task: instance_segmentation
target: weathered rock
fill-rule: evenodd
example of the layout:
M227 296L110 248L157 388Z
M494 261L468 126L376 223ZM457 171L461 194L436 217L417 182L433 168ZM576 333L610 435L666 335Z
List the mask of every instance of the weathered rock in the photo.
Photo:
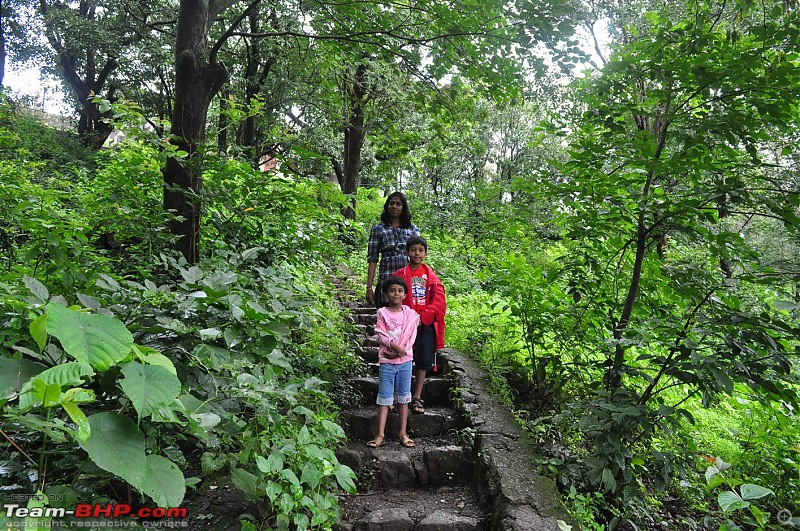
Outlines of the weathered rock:
M356 475L360 475L363 468L363 453L344 447L336 451L335 455L340 463L347 466L352 469Z
M369 513L361 520L354 522L354 529L357 531L411 531L414 525L413 521L406 510L399 508L377 510Z
M415 526L415 531L477 531L481 529L481 523L477 518L460 516L449 511L437 510L426 517Z
M474 464L469 451L458 445L447 445L427 449L424 455L429 485L434 486L447 485L456 483L469 484L473 481Z
M409 489L414 487L416 478L413 465L409 456L395 452L375 452L376 463L379 471L377 479L378 484L372 486L382 490L399 489Z
M518 507L510 507L501 514L495 515L496 516L492 524L492 530L501 531L560 531L561 528L558 523L558 519L551 517L542 517L529 506L520 506ZM578 529L574 525L571 529Z

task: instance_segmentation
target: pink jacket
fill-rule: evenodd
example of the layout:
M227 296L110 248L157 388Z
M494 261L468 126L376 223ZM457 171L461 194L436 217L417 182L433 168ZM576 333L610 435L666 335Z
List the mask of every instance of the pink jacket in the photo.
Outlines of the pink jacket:
M397 364L413 361L413 347L416 337L419 320L419 316L414 310L403 304L402 313L405 321L399 335L396 339L391 336L387 325L387 321L391 316L400 314L402 312L391 312L388 308L384 307L378 309L377 318L377 322L375 326L375 330L378 335L379 343L379 363L393 363ZM389 345L392 341L405 348L407 352L406 356L390 359L384 357L384 353L388 350Z

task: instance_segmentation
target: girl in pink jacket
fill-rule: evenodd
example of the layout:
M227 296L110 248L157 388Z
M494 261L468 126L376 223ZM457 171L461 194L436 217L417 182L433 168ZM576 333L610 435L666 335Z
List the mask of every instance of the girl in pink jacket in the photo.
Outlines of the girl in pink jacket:
M408 284L402 279L395 275L382 283L381 287L385 298L388 302L386 306L378 309L376 331L380 342L379 353L379 388L376 402L379 406L378 425L378 433L375 438L367 443L368 447L377 448L383 445L385 440L385 429L389 408L392 404L396 404L400 419L399 440L402 446L408 448L414 447L415 443L406 433L408 413L408 405L411 400L411 380L413 353L413 345L416 338L419 316L414 310L402 304L408 290Z

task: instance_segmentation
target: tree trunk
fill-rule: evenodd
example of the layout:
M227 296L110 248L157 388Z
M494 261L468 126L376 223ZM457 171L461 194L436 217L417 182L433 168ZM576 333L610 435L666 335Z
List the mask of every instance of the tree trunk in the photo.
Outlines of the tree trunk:
M114 129L110 124L103 120L105 115L101 113L97 105L91 102L87 97L83 104L79 118L78 125L78 133L83 145L98 150L102 147ZM112 90L107 97L110 101L114 101Z
M260 62L260 48L258 39L254 39L247 45L247 63L245 77L246 81L245 96L245 104L248 108L248 113L245 120L242 138L242 145L248 158L254 166L258 167L258 151L256 147L256 139L257 135L256 118L249 108L252 101L259 93L261 88L258 79L258 74ZM256 14L252 14L248 17L249 21L250 32L254 34L260 32L259 19Z
M60 63L66 80L82 103L78 126L78 133L84 146L100 149L113 130L111 126L102 119L110 115L110 112L105 114L101 113L97 105L91 101L92 96L101 94L108 77L118 66L116 60L109 58L105 63L102 69L98 74L95 59L95 53L90 50L87 54L86 63L82 75L78 72L77 59L73 56L66 54L61 54ZM106 99L113 102L115 98L115 89L112 85L105 95Z
M169 157L163 170L164 184L163 208L179 217L169 222L169 231L177 237L176 247L184 256L189 263L196 263L199 258L198 247L200 232L202 177L202 157L199 149L204 139L207 114L211 100L227 80L227 73L223 66L207 60L206 45L209 17L209 0L181 0L178 18L176 48L175 104L170 132L178 148L189 154L183 159Z
M0 0L0 86L3 86L3 83L5 70L7 55L5 33L4 29L5 27L7 15L6 11L7 7L2 0Z
M223 90L220 95L219 102L218 130L217 139L217 152L222 155L227 152L228 146L228 130L230 122L228 116L225 112L229 107L229 102L230 90Z
M349 219L355 219L355 197L359 180L361 152L365 138L364 125L365 106L368 97L367 76L367 68L366 64L360 64L357 68L352 84L352 89L349 94L350 100L350 114L347 126L344 133L344 179L342 185L342 192L351 198L351 206L344 209L343 215Z

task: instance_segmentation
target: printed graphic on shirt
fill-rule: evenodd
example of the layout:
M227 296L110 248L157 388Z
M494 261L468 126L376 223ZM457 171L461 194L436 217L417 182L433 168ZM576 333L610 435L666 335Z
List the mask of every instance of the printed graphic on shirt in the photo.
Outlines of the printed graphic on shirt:
M428 278L428 274L424 274L420 277L415 276L411 278L411 284L410 289L412 296L413 304L417 306L421 306L426 304L426 294L427 292L426 287Z
M406 321L405 317L405 313L400 313L395 316L388 312L385 312L389 314L385 316L386 324L386 330L392 341L397 341L401 334Z

